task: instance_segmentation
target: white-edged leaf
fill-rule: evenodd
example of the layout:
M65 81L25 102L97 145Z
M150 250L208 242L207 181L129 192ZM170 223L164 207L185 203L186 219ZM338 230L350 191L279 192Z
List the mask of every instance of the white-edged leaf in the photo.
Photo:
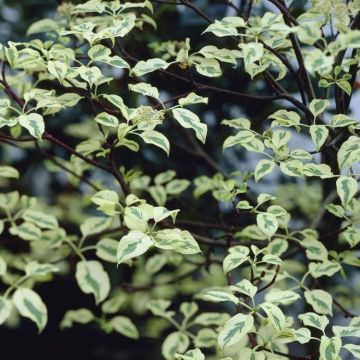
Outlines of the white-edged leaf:
M314 99L310 102L309 107L309 109L315 117L324 112L327 107L330 103L329 100L325 99Z
M53 229L59 227L58 222L54 215L47 214L29 209L22 214L22 218L26 221L32 223L41 228L48 229Z
M325 125L311 125L310 128L310 133L312 140L316 147L316 149L318 152L326 140L329 134L329 131Z
M231 293L223 291L217 290L209 290L199 296L202 300L214 302L232 302L236 304L238 303L238 298Z
M131 231L126 235L122 237L118 245L117 252L117 256L118 264L123 263L135 257L137 257L145 253L153 244L152 239L147 235L139 231Z
M280 331L285 327L286 322L284 313L282 312L280 308L272 303L266 302L260 305L260 306L264 311L269 319L269 320L276 329Z
M96 254L100 259L113 263L117 263L117 255L118 241L108 238L102 238L96 245Z
M117 316L113 318L112 318L108 324L106 325L110 325L111 329L112 329L121 334L129 338L133 339L137 339L139 338L139 334L137 329L133 322L127 317L123 316Z
M231 271L239 266L246 261L247 261L249 253L250 252L248 247L242 246L234 246L229 249L229 253L225 258L223 262L223 268L225 273L227 273Z
M163 60L159 58L154 58L156 59L150 59L146 61L139 61L132 69L130 73L130 75L134 75L139 77L151 72L155 71L159 69L167 69L167 68L170 64Z
M162 351L161 349L162 354L166 360L174 360L176 352L177 353L184 353L188 348L190 344L189 338L184 334L180 332L173 332L166 337L162 345Z
M272 172L275 166L275 162L271 160L266 159L262 159L264 160L261 160L257 163L254 174L255 180L257 182L263 177L268 174Z
M161 133L157 131L153 130L147 130L143 132L142 132L140 136L146 143L154 145L161 148L161 149L165 151L167 155L169 155L170 147L170 145L168 139Z
M29 113L31 114L24 114L19 116L18 119L20 125L28 130L30 134L34 137L38 139L42 139L42 136L45 130L45 127L43 117L39 114L33 113Z
M36 324L40 333L43 330L47 323L47 310L46 306L38 294L32 290L28 288L18 288L15 292L12 298L14 305L20 314L22 316L31 320L36 323Z
M13 306L11 300L7 299L3 297L0 297L0 325L2 325L9 317L11 313Z
M329 322L328 318L325 316L321 316L315 313L311 312L306 312L308 313L300 314L298 317L303 323L306 326L310 326L319 329L324 332L325 329Z
M13 178L19 179L19 174L18 170L11 166L4 165L0 165L0 177Z
M116 117L105 112L102 112L95 117L95 121L100 124L106 126L113 127L117 127L119 123L117 118Z
M95 260L91 260L89 261L81 261L77 263L76 268L76 279L80 288L84 293L89 294L93 294L95 298L97 304L101 302L108 296L110 289L110 282L108 274L105 271L101 263Z
M110 217L90 217L85 220L85 221L80 227L81 232L83 237L85 237L92 234L98 233L106 229L110 226L112 222L112 218Z
M339 355L341 348L342 343L340 338L339 337L335 337L329 338L325 335L321 337L320 348L320 355L322 359L327 360L337 360L339 359Z
M67 311L64 316L60 324L60 329L70 328L72 327L74 322L75 323L86 324L90 322L94 319L94 317L93 313L89 310L85 308L79 308L81 309L71 310Z
M259 213L256 217L257 224L260 229L266 234L270 237L275 234L279 226L278 221L275 215L270 213Z
M205 141L207 133L207 127L205 124L201 123L199 118L197 115L190 111L186 109L180 108L176 108L172 110L172 112L174 117L179 123L179 124L185 128L190 128L194 130L197 138L203 143L205 143Z
M223 349L226 347L229 347L236 344L242 340L249 332L252 328L254 323L253 315L237 314L231 318L225 323L224 328L220 331L218 339L219 346Z
M128 86L130 91L136 92L146 96L155 97L153 98L159 99L159 92L157 88L150 85L151 84L145 83L139 83L135 84L129 84Z
M325 315L329 314L332 315L332 304L333 300L331 295L327 292L319 289L314 289L316 290L309 290L304 292L305 300L306 298L307 303L311 305L316 313L320 314Z
M337 192L343 205L346 206L349 202L354 196L357 192L359 187L358 183L354 178L346 176L341 176L337 179L336 184Z

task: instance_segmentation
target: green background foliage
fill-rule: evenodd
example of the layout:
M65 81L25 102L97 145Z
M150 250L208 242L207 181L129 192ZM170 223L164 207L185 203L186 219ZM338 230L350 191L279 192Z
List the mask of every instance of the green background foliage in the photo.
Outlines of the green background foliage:
M93 0L59 4L44 2L3 3L2 18L0 125L0 274L1 278L0 313L1 334L7 339L23 339L35 356L79 356L97 359L134 358L203 360L208 359L318 359L331 360L360 358L359 288L357 282L359 262L360 206L358 189L360 150L357 81L360 41L360 2L339 0L287 1L108 1ZM5 346L7 357L20 358L22 349Z

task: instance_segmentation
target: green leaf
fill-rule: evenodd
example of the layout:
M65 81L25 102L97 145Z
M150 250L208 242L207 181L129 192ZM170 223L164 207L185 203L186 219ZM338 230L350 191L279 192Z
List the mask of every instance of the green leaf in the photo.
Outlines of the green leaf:
M258 162L256 166L254 175L255 177L255 181L257 182L263 177L268 174L272 172L275 166L275 162L271 160L263 159Z
M264 233L270 237L275 234L278 228L278 221L275 215L274 215L270 213L259 213L256 217L257 224L258 226Z
M169 155L170 147L170 145L168 140L164 135L157 131L153 130L147 130L143 132L142 132L140 136L146 143L154 145L161 148L161 149L165 151L167 155Z
M116 117L105 112L102 112L95 117L95 121L100 124L106 126L113 127L117 127L119 124L118 120Z
M96 254L100 259L113 263L117 263L117 253L118 241L108 238L102 238L96 245Z
M1 325L10 317L13 306L11 301L3 297L0 297L0 325Z
M29 113L31 114L24 114L19 116L18 118L19 124L23 127L27 129L32 136L41 140L43 134L45 130L45 127L43 117L39 114L33 113Z
M336 337L329 338L325 335L321 337L320 348L320 356L325 360L335 360L339 359L339 355L341 348L342 343L340 338Z
M316 149L318 152L326 140L329 134L329 131L326 126L322 125L311 125L310 128L310 133L312 140L316 146Z
M278 330L280 331L285 327L286 319L285 321L285 316L281 310L280 308L273 304L268 302L264 302L259 306L263 309L272 325Z
M139 334L137 329L133 322L128 318L124 316L117 316L113 318L112 318L108 324L110 328L123 335L129 338L133 339L137 339L139 338Z
M15 292L12 298L14 305L20 314L22 316L31 320L36 323L36 324L40 333L43 330L47 323L47 310L46 306L38 294L32 290L27 288L18 288Z
M81 261L77 263L76 268L76 279L79 286L82 291L87 294L93 294L95 298L96 304L98 304L104 300L108 296L110 289L110 283L108 275L104 270L102 264L94 259L89 261Z
M218 339L218 343L221 348L229 347L238 343L249 333L252 328L254 323L254 319L252 315L238 314L229 319L225 324L224 328L220 331Z
M126 235L122 237L118 245L117 252L117 256L118 264L123 263L135 257L137 257L145 253L153 244L152 239L147 235L139 231L131 231Z
M328 323L329 325L329 319L325 316L321 316L315 313L311 312L306 312L308 313L301 314L297 317L304 323L305 326L309 326L314 327L321 330L323 333Z
M333 300L331 295L327 292L322 290L315 289L317 290L308 290L304 292L304 295L306 300L308 304L310 304L317 313L325 315L329 314L332 315L332 304Z
M197 115L190 111L186 109L178 108L176 108L172 110L172 112L174 117L179 123L179 124L185 128L190 128L194 130L197 138L203 143L205 143L205 141L207 133L207 127L205 124L201 123L199 118Z
M0 177L13 178L19 179L19 174L18 170L10 166L4 165L0 165Z
M139 61L133 68L130 73L131 76L137 76L139 77L151 72L161 69L167 69L170 64L163 60L159 58L154 58L156 59L150 59L146 61Z
M336 184L337 192L341 201L343 205L344 206L349 205L348 204L353 197L354 197L358 190L358 183L354 178L346 176L341 176L337 179Z
M173 332L166 337L162 345L162 349L161 350L162 354L166 360L173 360L175 356L176 353L184 353L188 348L190 344L189 338L184 334L180 332Z

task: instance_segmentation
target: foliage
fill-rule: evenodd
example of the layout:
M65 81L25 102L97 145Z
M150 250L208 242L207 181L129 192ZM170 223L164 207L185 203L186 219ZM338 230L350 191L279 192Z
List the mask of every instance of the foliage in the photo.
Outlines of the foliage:
M64 277L75 279L81 292L93 297L96 309L68 309L60 325L64 329L81 324L95 324L99 329L141 341L141 336L163 337L161 355L166 359L249 359L256 360L285 358L334 360L348 357L360 359L360 318L355 314L360 295L356 280L360 234L359 168L360 154L359 121L352 116L360 54L360 1L314 0L292 10L284 0L241 2L241 6L227 2L231 15L214 20L195 1L138 1L131 2L90 0L79 4L63 3L54 18L45 18L32 24L27 31L28 41L2 44L1 58L0 140L7 156L0 167L2 192L0 196L1 226L0 272L3 288L0 303L0 325L14 323L19 316L32 320L40 332L47 326L48 308L37 291L38 285ZM56 195L33 196L31 186L20 192L18 184L27 176L16 168L16 156L8 148L42 155L41 166L58 178ZM199 43L190 39L150 41L152 32L162 32L162 21L177 5L205 22ZM214 118L227 133L212 126L206 110L218 96L225 96L229 108L236 109L241 101L250 100L254 119L239 111L219 119L215 110ZM178 176L179 163L173 148L197 164L187 177ZM233 90L227 85L235 78L247 79L249 92ZM148 58L137 58L136 47L148 47ZM153 157L162 165L162 170L148 169ZM275 177L276 189L269 192L267 179ZM245 157L250 169L235 166ZM265 103L274 103L268 113L261 113ZM213 151L220 148L224 151L214 156Z

